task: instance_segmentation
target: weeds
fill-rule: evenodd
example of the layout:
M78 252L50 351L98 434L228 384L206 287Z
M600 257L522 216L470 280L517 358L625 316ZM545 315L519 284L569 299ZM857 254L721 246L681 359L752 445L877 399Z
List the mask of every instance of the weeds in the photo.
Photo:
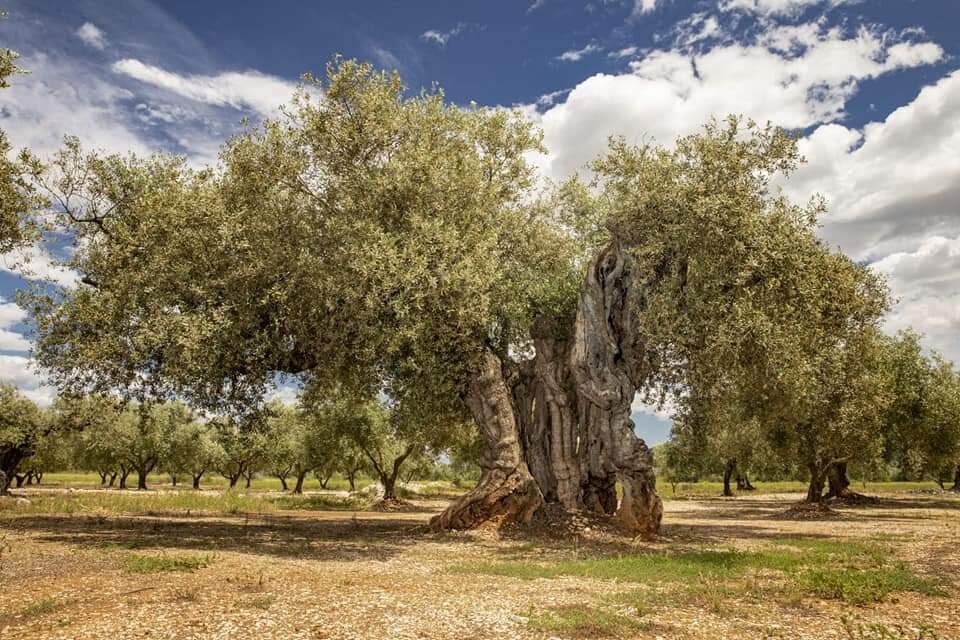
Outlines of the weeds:
M202 556L173 556L163 555L157 556L133 554L126 558L125 569L130 573L180 572L191 572L205 567L212 563L213 557L208 555Z

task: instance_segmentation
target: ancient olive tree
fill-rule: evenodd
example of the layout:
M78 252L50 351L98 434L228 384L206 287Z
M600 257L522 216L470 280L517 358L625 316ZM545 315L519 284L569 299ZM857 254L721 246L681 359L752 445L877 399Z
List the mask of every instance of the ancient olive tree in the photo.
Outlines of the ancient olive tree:
M317 393L378 397L454 426L471 416L484 442L479 482L433 522L438 527L469 527L491 519L526 521L546 501L616 515L624 527L638 533L656 532L662 513L649 450L634 432L629 409L637 390L653 395L708 383L730 360L747 369L771 324L807 313L777 289L795 273L819 272L824 260L808 266L816 207L795 207L771 192L770 181L799 161L793 139L772 128L745 127L735 119L678 141L675 149L614 143L609 154L593 166L596 184L567 183L552 193L540 193L527 155L540 149L540 135L520 113L450 106L439 91L407 96L399 78L351 61L335 61L323 82L307 77L307 87L279 120L270 120L225 144L218 167L196 171L176 157L100 157L71 142L35 180L60 203L62 226L77 239L71 263L87 284L74 290L36 296L29 302L38 330L37 360L63 389L134 389L163 397L176 395L201 406L242 414L258 403L278 375L295 376Z

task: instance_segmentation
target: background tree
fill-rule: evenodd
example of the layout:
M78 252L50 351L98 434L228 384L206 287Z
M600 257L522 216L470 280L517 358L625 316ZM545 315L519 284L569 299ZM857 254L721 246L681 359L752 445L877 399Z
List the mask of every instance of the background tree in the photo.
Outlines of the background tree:
M240 419L229 417L216 419L210 422L214 425L217 441L222 451L215 467L218 473L228 480L229 487L233 488L241 478L256 471L266 460L267 452L266 419L261 413Z
M188 414L184 413L173 425L169 433L170 440L163 466L167 470L173 475L182 473L190 475L193 489L199 489L202 478L211 469L218 465L223 455L223 451L216 438L216 432L210 424L193 418L188 420Z
M0 495L5 495L14 480L21 462L35 453L39 440L50 430L48 424L39 408L31 401L10 385L0 385Z

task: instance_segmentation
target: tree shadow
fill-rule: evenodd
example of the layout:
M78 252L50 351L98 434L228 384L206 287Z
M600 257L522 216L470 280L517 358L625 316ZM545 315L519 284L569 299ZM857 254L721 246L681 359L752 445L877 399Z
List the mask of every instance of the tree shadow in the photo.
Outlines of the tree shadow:
M186 549L210 552L229 551L260 555L326 561L365 559L388 560L428 537L426 527L421 519L392 516L355 518L348 514L326 514L322 519L284 515L276 516L258 514L254 516L227 517L81 516L51 515L24 516L5 522L10 528L33 532L38 540L78 547L144 549Z

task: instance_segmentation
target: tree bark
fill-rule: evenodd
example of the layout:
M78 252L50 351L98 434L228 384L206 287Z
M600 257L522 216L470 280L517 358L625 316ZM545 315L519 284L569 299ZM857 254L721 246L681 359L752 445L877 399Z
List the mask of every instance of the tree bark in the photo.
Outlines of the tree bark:
M296 482L292 493L299 495L303 493L303 486L305 478L309 472L305 470L296 474Z
M44 474L44 472L35 472L34 475L37 486L41 483L42 478Z
M743 472L742 474L738 473L736 476L737 489L743 491L751 491L755 490L755 488L750 481L747 472Z
M279 473L276 477L280 480L283 492L288 490L288 486L285 475L279 475Z
M113 487L117 478L118 474L119 473L115 471L109 475L109 478L108 487Z
M960 492L960 464L958 464L955 469L953 485L951 488L951 491Z
M6 495L10 486L14 479L18 467L24 458L32 454L32 447L29 445L22 445L0 448L0 495Z
M445 511L432 519L431 524L434 528L449 529L471 528L487 521L494 521L499 524L510 522L528 523L534 513L543 503L543 497L524 460L517 420L500 358L487 347L481 357L477 376L469 383L464 399L476 422L486 445L481 458L481 476L478 483L473 489L450 504Z
M810 481L808 486L808 490L805 502L814 504L822 502L826 473L815 465L810 465L809 469L810 473Z
M106 485L107 481L107 476L109 475L105 472L99 471L97 472L99 476L101 481L100 484L102 485Z
M636 436L630 414L637 387L633 380L641 381L643 374L641 353L630 325L629 274L627 257L615 243L602 250L591 264L580 292L571 357L571 367L575 376L580 424L584 440L581 460L583 501L587 508L609 512L616 503L615 482L619 481L623 489L623 496L616 514L621 526L632 534L653 535L659 530L662 513L662 502L656 493L652 454L642 439Z
M202 477L205 474L202 472L198 474L191 474L192 478L192 488L199 491Z
M171 474L171 483L173 487L177 487L177 474Z
M132 471L121 465L120 472L120 476L119 489L127 489L127 478Z
M732 459L726 462L723 473L723 496L727 497L731 497L734 495L731 488L731 480L736 470L736 460Z

